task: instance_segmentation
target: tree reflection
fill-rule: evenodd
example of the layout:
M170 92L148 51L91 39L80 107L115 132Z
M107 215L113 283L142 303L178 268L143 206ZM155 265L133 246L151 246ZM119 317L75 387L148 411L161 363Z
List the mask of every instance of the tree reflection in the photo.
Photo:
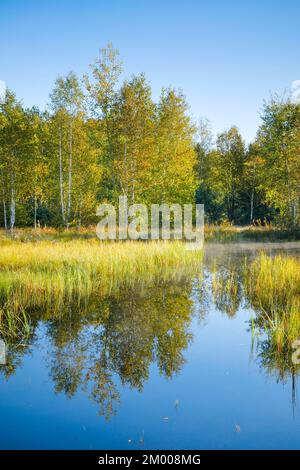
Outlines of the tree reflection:
M117 384L142 391L145 383L149 378L150 367L154 362L163 378L170 379L181 371L185 363L184 352L192 340L191 322L195 309L202 322L212 304L231 319L244 304L253 309L255 314L250 329L256 346L255 357L262 369L269 375L283 383L291 380L293 406L296 402L295 387L300 371L300 366L293 364L291 345L284 340L280 349L274 338L280 327L286 330L288 317L275 321L268 311L268 322L265 313L247 289L247 266L243 256L229 256L225 259L218 260L214 257L206 262L206 269L200 282L190 279L182 280L125 290L105 298L95 297L86 305L66 305L59 311L32 312L13 318L2 316L0 335L8 345L7 364L0 366L0 371L8 379L21 364L23 355L28 352L40 333L39 324L46 330L47 357L46 362L56 393L63 393L71 399L80 391L86 393L97 407L99 414L108 419L117 412L120 396Z
M33 312L32 316L29 318L22 309L12 314L9 304L4 304L0 309L0 338L3 343L5 352L4 363L0 363L0 371L6 379L15 374L16 369L21 365L24 354L30 352L30 346L35 342L35 331L37 324L37 320Z
M48 312L39 315L32 326L30 340L34 339L34 331L40 319L46 327L47 339L48 344L46 362L56 393L63 393L71 399L80 390L84 390L98 407L99 413L108 419L116 412L120 398L116 383L116 377L120 379L122 385L141 390L149 377L149 370L151 363L156 363L161 374L166 378L172 378L174 374L179 373L185 363L184 352L192 339L190 328L193 303L191 299L192 281L186 280L179 283L162 284L146 288L141 288L137 291L128 290L119 297L113 296L100 301L96 299L85 308L77 306L65 306L62 311L54 315ZM26 348L14 353L6 366L2 366L2 372L8 377L19 365ZM15 347L20 339L15 338Z
M256 309L256 318L251 321L251 328L253 340L252 345L252 349L255 350L257 361L264 372L270 377L274 377L276 381L285 384L290 382L292 388L291 390L293 410L295 410L297 404L296 395L296 387L298 378L300 374L300 364L295 364L292 357L294 350L289 342L285 338L282 349L278 348L274 339L274 333L276 336L276 325L274 332L274 327L269 326L270 316L267 320L263 310Z
M226 314L230 317L234 317L241 306L243 298L243 289L242 268L240 263L236 264L235 260L228 259L226 263L219 265L215 262L211 267L211 287L214 304L219 311Z
M253 310L254 315L249 330L252 334L253 344L252 353L262 370L269 376L275 378L276 382L285 383L290 382L292 387L292 404L294 409L296 405L296 385L300 370L300 365L294 364L292 359L293 349L293 339L299 338L300 333L299 326L299 311L296 307L296 298L292 299L291 306L287 301L284 309L276 297L271 297L272 304L264 303L258 294L268 292L268 285L261 286L262 290L249 289L249 276L252 261L240 255L227 253L225 257L220 252L220 256L212 256L206 262L210 275L207 280L211 291L211 300L217 309L231 317L235 316L236 312L244 305ZM291 330L294 336L290 335Z

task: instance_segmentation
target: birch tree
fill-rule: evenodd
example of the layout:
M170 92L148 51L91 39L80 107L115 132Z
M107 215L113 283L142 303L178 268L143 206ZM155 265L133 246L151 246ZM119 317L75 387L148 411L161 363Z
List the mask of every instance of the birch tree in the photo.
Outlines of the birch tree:
M299 157L300 147L300 105L288 101L284 102L273 99L265 105L262 116L263 123L259 130L257 142L260 150L259 155L263 159L262 174L266 191L266 201L280 212L280 216L282 223L288 226L296 227L300 225L300 214L299 210L300 196L300 161Z
M90 67L92 73L84 75L84 81L89 99L90 114L95 120L96 125L93 131L93 137L96 145L100 151L101 157L101 165L103 170L102 181L102 186L100 193L104 198L113 199L119 192L118 182L116 179L114 170L115 148L116 142L118 137L115 131L115 121L116 103L118 96L118 92L117 88L122 70L122 61L118 50L110 43L104 48L100 49L99 56Z
M241 191L245 159L245 145L239 132L236 126L218 135L216 145L216 150L212 156L212 162L211 177L213 181L214 190L219 193L220 199L224 205L227 219L231 222L238 220L240 199L240 189Z
M191 120L188 113L188 107L185 98L182 93L172 89L163 89L157 109L156 134L155 140L157 149L155 164L151 172L152 185L155 190L157 202L173 203L193 203L195 198L195 193L197 185L196 174L196 155L194 142L196 129Z
M1 164L0 162L4 221L4 226L9 228L13 233L16 222L16 207L17 203L23 196L22 191L28 177L28 160L26 157L28 154L28 138L25 113L20 103L16 99L15 95L11 91L7 90L5 98L0 104L1 118L0 143L0 148Z
M84 96L78 79L71 71L65 78L59 77L56 81L54 89L51 95L51 106L54 113L54 121L56 124L57 130L59 173L60 201L62 222L68 229L71 221L72 197L73 161L74 145L74 126L83 109L83 100Z

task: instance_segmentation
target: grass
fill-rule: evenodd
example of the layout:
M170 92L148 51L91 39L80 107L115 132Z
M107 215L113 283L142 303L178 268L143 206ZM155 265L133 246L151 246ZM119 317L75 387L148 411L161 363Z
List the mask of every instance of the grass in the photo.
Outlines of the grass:
M0 312L0 323L8 320L16 312L22 320L22 311L46 306L58 310L64 302L85 302L93 295L102 297L120 292L130 288L139 288L164 281L176 280L197 273L202 259L202 252L187 251L184 243L178 241L122 242L100 242L96 237L93 226L80 230L58 231L51 228L34 230L28 229L18 229L12 238L0 230ZM300 260L279 255L272 259L263 253L251 264L246 263L243 282L245 293L252 306L259 312L256 324L267 332L277 351L289 350L293 341L300 336ZM233 315L240 300L240 291L236 281L237 273L228 271L220 276L215 273L212 280L212 287L215 298L223 309ZM205 226L206 240L216 238L221 242L223 235L227 241L239 234L246 234L272 233L277 230L270 226L251 227L240 229L230 226Z
M271 224L258 222L254 225L242 226L235 226L229 223L223 223L218 225L210 224L206 224L204 230L205 242L229 243L255 241L267 242L300 240L300 231L282 229ZM75 228L70 228L69 230L50 228L39 228L35 230L31 228L19 228L15 230L12 237L10 233L0 229L0 244L9 243L11 239L26 243L26 242L53 241L62 241L67 242L77 240L97 240L95 226L83 227L79 230Z
M205 225L204 233L205 241L209 242L226 243L249 242L266 242L291 241L300 239L300 231L281 229L271 224L263 224L244 226L235 226L231 224L225 223L218 225Z
M252 264L245 269L245 292L252 305L259 313L255 324L266 332L270 343L279 354L283 352L291 352L293 342L300 337L300 262L297 258L293 258L280 255L274 257L270 257L265 254L261 254Z
M215 265L212 270L212 285L211 283L213 298L216 306L220 311L224 311L228 316L233 317L238 309L240 303L241 297L241 292L239 280L239 274L235 266L223 267L221 269L217 269Z
M20 341L20 338L26 342L26 339L30 336L31 330L31 326L28 318L24 310L20 309L18 311L12 310L9 303L0 307L0 336L5 339L6 344L11 341L13 342Z
M195 271L199 271L199 264L202 258L202 252L187 251L183 242L154 241L145 243L141 242L100 242L96 239L71 239L65 242L60 239L25 241L18 238L13 240L4 239L0 244L0 305L6 304L13 311L50 305L58 308L65 301L84 301L94 294L103 296L122 289L131 288L143 284L147 285L164 280L177 279Z

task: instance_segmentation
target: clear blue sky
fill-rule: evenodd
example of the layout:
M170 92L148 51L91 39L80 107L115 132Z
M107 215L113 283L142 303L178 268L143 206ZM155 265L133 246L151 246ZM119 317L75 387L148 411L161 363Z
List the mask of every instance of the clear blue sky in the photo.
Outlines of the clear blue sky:
M0 0L0 80L4 80L27 107L36 104L44 108L56 77L73 70L80 75L88 70L88 66L97 55L99 48L104 46L110 41L119 49L124 60L125 76L144 71L152 85L155 99L159 96L160 87L170 85L183 89L195 118L205 116L212 122L213 130L219 132L235 123L248 141L254 137L259 121L259 113L264 99L268 98L271 92L282 92L290 87L292 81L300 79L300 2L291 0L233 1L209 0L92 0L72 1Z

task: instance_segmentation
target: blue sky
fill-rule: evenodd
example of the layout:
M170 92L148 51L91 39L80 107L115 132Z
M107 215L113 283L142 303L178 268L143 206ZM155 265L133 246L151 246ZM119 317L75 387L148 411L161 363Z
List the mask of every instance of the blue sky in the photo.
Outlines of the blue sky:
M56 77L73 70L80 75L88 71L88 66L97 55L99 49L111 41L120 51L124 61L124 76L144 72L152 85L154 98L158 97L162 86L174 86L184 91L195 119L205 115L211 122L214 132L219 132L234 124L238 126L247 142L254 137L259 123L259 113L264 100L272 93L288 90L294 80L300 79L300 2L291 0L282 1L270 0L235 1L207 0L98 0L70 1L0 0L0 80L4 80L27 107L36 104L44 108Z

